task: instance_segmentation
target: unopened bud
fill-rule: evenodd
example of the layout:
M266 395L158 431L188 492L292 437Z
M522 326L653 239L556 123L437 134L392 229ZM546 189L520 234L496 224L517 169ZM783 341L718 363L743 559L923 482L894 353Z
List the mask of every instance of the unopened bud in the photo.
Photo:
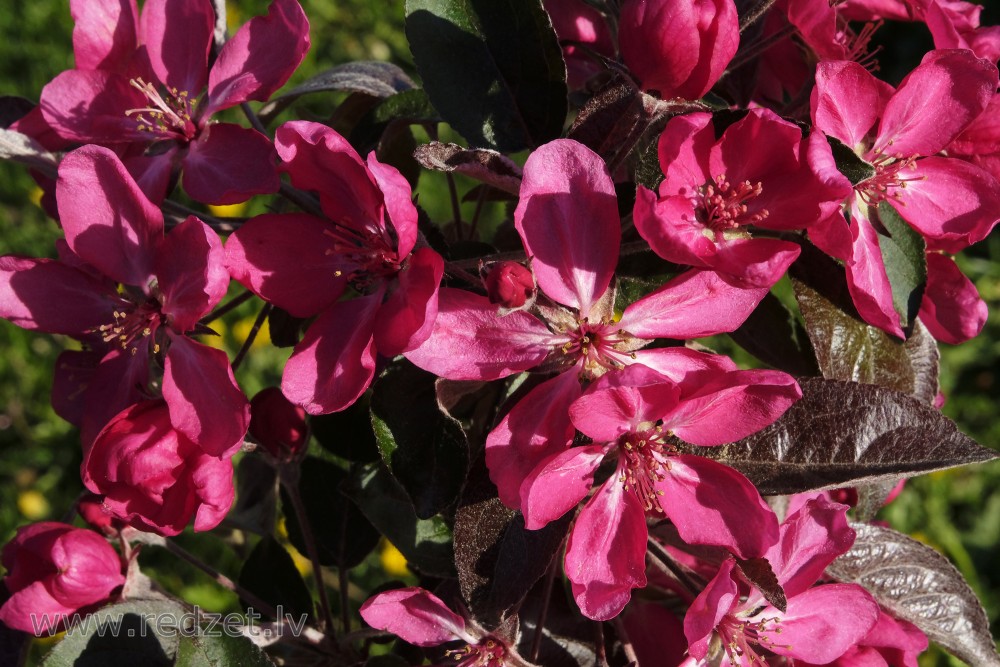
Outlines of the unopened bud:
M251 402L251 420L249 431L253 438L277 459L287 461L292 459L306 446L308 435L305 410L291 403L277 387L268 387L256 394Z
M531 271L519 263L510 261L497 262L490 270L485 277L485 284L490 302L499 305L504 308L513 309L520 308L534 295L535 285Z

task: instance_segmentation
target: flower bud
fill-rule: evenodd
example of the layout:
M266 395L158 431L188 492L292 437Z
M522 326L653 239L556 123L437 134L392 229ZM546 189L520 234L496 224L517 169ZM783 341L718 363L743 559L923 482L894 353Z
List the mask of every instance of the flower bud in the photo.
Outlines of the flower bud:
M534 296L535 284L531 271L519 263L510 261L506 261L497 263L490 268L484 280L490 302L508 309L515 309L520 308Z
M291 460L306 447L308 436L308 429L305 419L307 414L303 408L291 403L277 387L268 387L256 394L251 402L251 414L250 433L255 440L277 459L285 461Z
M125 583L121 560L112 546L102 537L93 531L55 522L42 522L20 528L15 536L2 550L2 563L8 572L4 582L11 595L0 609L0 620L9 627L39 635L53 632L69 615L110 600L113 592Z
M104 506L102 498L96 494L88 493L77 502L77 510L81 517L94 529L110 537L115 536L125 525L122 521L109 512Z

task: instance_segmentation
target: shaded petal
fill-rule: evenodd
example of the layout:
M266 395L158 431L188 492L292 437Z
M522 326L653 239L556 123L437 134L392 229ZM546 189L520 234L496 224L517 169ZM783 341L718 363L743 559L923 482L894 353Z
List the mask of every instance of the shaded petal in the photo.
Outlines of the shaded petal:
M225 265L225 254L219 237L203 222L194 216L190 216L167 234L154 259L154 267L161 299L161 311L167 316L169 325L177 332L184 333L194 328L198 320L209 312L226 294L231 279Z
M594 484L594 473L603 460L608 448L603 445L591 445L584 447L573 447L540 462L522 483L520 491L521 500L520 504L525 520L525 527L530 530L536 530L559 518L572 509L587 496Z
M280 181L276 167L277 155L270 140L255 130L228 123L209 124L202 129L197 140L189 144L189 149L183 160L183 188L194 200L215 205L224 205L242 202L257 194L269 194L279 191Z
M742 324L767 293L768 288L745 288L735 287L718 276L715 272L692 269L671 280L653 293L638 300L626 308L619 324L620 328L640 338L655 338L660 337L680 339L696 338L734 330Z
M387 631L412 644L419 646L432 646L459 639L474 643L474 639L466 633L464 620L448 608L438 597L423 589L414 587L383 592L367 600L360 609L360 616L373 628Z
M848 526L846 514L849 506L831 502L821 495L811 500L785 519L780 528L779 541L771 547L765 555L785 593L788 598L799 595L815 583L822 575L828 565L852 546L856 532Z
M485 297L453 288L441 288L438 299L438 312L430 335L421 346L405 353L406 358L419 367L444 378L455 380L493 380L535 367L551 353L555 346L554 337L540 320L525 312L516 311L504 316L498 314L498 308Z
M145 291L153 274L154 252L163 237L163 217L160 209L148 200L115 154L106 148L90 145L69 153L60 164L56 195L61 222L68 245L80 258L117 282L142 287Z
M128 78L112 72L100 70L69 70L58 75L43 88L39 105L43 118L61 138L81 142L117 143L149 140L149 134L139 132L136 120L125 113L129 109L145 108L149 104L144 95L130 85Z
M568 448L572 441L575 431L568 414L570 404L580 396L581 390L577 373L570 371L550 379L535 387L517 403L486 438L485 457L491 479L498 488L500 499L509 507L519 510L521 485L532 471L541 461Z
M70 0L70 12L74 22L73 37L73 46L76 68L83 70L124 70L138 44L137 32L138 12L135 0Z
M519 202L514 215L515 224L529 256L534 258L532 266L541 290L556 301L576 309L584 316L588 316L591 307L608 289L618 259L621 231L614 184L602 159L588 148L572 140L557 140L542 146L532 153L525 164Z
M56 260L2 256L0 260L0 316L25 329L80 337L100 326L114 322L113 313L121 306L128 305L105 282Z
M91 443L105 426L117 415L129 407L148 398L149 368L149 344L138 345L134 355L128 350L120 348L112 349L104 355L90 379L83 398L84 410L81 426L81 440L85 446Z
M694 204L688 196L670 196L658 200L653 192L640 185L637 190L633 218L636 229L658 256L671 262L703 268L711 268L717 250L716 245L706 234L707 228L696 220Z
M160 82L181 92L187 91L192 99L196 98L205 87L208 70L208 56L212 44L215 18L210 0L188 0L184 2L169 0L145 0L140 20L142 42L146 46L150 64Z
M160 203L165 199L175 174L175 170L180 164L181 149L175 146L162 153L148 156L142 155L127 157L123 157L123 163L142 191L151 202Z
M657 492L662 491L660 505L666 515L674 523L681 538L687 543L726 547L740 559L761 557L779 538L779 528L776 516L750 481L737 471L713 460L694 455L679 455L669 457L670 468L665 471L664 479L656 484Z
M298 317L311 317L336 302L346 287L348 273L351 269L340 254L326 251L332 247L332 240L326 232L331 228L326 221L304 214L268 214L255 217L244 223L225 243L226 265L233 278L262 298Z
M272 0L267 16L258 16L245 23L224 45L209 75L208 89L209 105L206 115L248 100L265 101L287 81L289 77L301 63L310 46L309 23L297 0Z
M52 387L52 405L57 415L79 428L85 415L84 397L85 392L101 360L101 353L89 350L85 351L66 350L60 353L55 364Z
M877 232L868 220L858 215L851 221L851 230L855 237L852 258L845 264L848 287L853 301L863 319L870 324L899 337L905 338L900 325L900 318L893 305L892 293L879 245Z
M398 287L379 309L375 323L374 336L376 348L383 356L392 357L417 347L427 339L431 332L437 315L439 286L444 272L444 261L434 250L424 247L413 253L406 266L398 275Z
M853 238L850 225L841 211L837 211L828 217L811 226L808 230L809 240L824 252L838 259L845 261L849 259L852 255Z
M383 289L370 295L336 303L324 310L310 326L285 365L282 381L282 391L289 400L301 406L311 414L323 414L343 410L353 404L370 385L374 375L375 363L375 347L373 337L376 316L383 297Z
M658 158L664 177L658 189L661 198L679 194L692 195L692 188L698 188L717 175L712 173L708 161L709 154L716 140L712 115L707 113L693 113L676 116L670 119L660 137L657 144Z
M227 456L220 458L204 453L194 459L190 483L198 503L194 516L193 531L206 531L216 528L229 513L235 498L235 488L233 482L233 466L231 457Z
M733 612L739 602L739 591L732 574L736 564L734 559L728 558L721 565L719 571L692 603L684 619L684 632L689 644L689 654L700 660L706 657L712 635L725 616Z
M36 581L9 596L0 609L0 620L9 628L40 636L50 634L65 617L77 611L76 607L67 605L54 597L48 589L45 581Z
M952 259L937 253L927 253L928 278L921 305L919 317L936 340L952 344L959 344L976 336L982 331L988 316L988 307L979 295L974 284L964 275Z
M826 134L837 138L853 150L863 147L866 136L873 127L894 91L890 85L879 80L860 64L852 61L823 61L816 66L816 85L811 95L811 116L814 125Z
M645 559L647 535L645 515L635 495L625 492L616 475L603 485L581 511L568 538L564 567L567 577L571 582L574 597L582 613L593 620L608 620L618 615L631 598L631 589L646 586Z
M163 395L168 407L171 423L175 429L197 444L211 457L231 456L240 447L249 427L250 413L249 402L237 384L226 353L196 342L184 336L171 334L165 364Z
M368 157L367 166L372 177L383 195L386 213L397 237L397 253L400 258L406 257L412 250L416 242L418 229L418 213L412 199L412 191L409 183L396 168L378 161L373 150Z

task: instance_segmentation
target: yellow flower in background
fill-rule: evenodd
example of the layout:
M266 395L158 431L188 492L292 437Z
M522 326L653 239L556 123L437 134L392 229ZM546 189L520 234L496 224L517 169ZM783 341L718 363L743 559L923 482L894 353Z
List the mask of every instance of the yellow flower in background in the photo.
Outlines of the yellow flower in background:
M247 207L247 202L228 205L208 205L209 212L214 216L221 217L238 217L245 214Z
M49 515L50 511L50 504L41 493L33 489L29 489L22 492L18 495L17 502L18 509L23 516L28 519L33 521L41 519Z
M395 576L409 576L411 574L407 566L407 562L405 556L392 544L386 540L383 540L383 545L380 554L380 561L385 572L390 575Z

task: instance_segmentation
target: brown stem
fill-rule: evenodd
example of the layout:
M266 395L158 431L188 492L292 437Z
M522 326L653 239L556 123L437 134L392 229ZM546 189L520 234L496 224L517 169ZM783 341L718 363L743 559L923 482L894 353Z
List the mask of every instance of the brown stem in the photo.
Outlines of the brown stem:
M189 216L195 216L216 232L225 233L230 233L236 231L243 223L246 219L240 218L224 219L213 216L204 212L197 211L177 202L168 199L163 202L162 207L164 211L185 219Z
M200 320L200 324L206 325L230 312L254 296L252 292L246 290L225 304L210 313Z
M658 569L675 578L695 597L701 592L701 587L678 565L664 548L650 536L647 541L648 548L647 552L651 557L653 564L659 566Z
M770 8L774 5L776 0L760 0L754 8L740 21L739 30L740 34L744 33L747 29L763 17Z
M543 637L543 633L555 579L559 558L554 558L549 567L543 591L543 601L536 622L535 633L533 637L530 651L530 658L531 662L537 662Z
M620 615L612 619L612 623L615 628L617 634L620 641L627 660L629 661L629 667L640 667L638 659L633 646L629 638Z
M238 352L232 363L232 368L234 372L238 369L256 338L259 332L267 318L273 306L268 303L263 306L254 323L244 343Z

